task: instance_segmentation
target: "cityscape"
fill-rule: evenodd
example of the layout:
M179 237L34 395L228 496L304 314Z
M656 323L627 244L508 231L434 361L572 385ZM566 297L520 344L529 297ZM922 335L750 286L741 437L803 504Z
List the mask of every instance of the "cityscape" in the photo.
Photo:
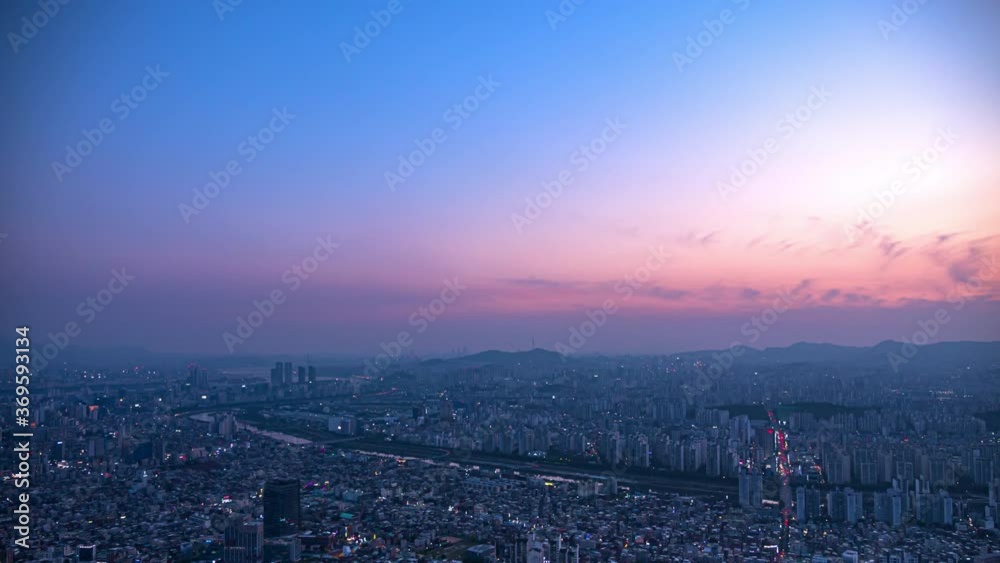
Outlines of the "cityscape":
M803 343L746 356L722 377L699 386L718 351L661 356L597 356L569 358L541 349L398 361L377 374L364 375L362 363L304 365L287 360L268 365L189 364L162 371L139 364L123 369L49 368L44 383L32 382L31 443L36 452L23 475L32 482L32 547L36 561L305 561L337 558L364 561L770 561L775 559L823 561L979 561L1000 550L996 521L1000 493L996 361L1000 343L933 344L920 351L927 366L892 373L881 351L898 343L887 342L869 349ZM6 459L13 459L16 442L5 442ZM17 504L6 499L8 521ZM3 479L18 478L12 466Z
M848 0L843 2L520 0L293 0L10 0L1 4L0 98L9 112L0 159L0 322L8 347L0 371L0 563L252 563L334 561L364 563L1000 563L1000 176L996 157L1000 148L1000 4L992 0Z

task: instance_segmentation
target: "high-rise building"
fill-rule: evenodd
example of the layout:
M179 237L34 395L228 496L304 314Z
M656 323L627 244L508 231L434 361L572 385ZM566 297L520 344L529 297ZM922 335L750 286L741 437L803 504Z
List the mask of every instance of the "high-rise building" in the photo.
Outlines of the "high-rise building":
M296 383L301 385L306 384L306 370L305 366L297 366L297 378Z
M806 506L806 491L804 487L798 487L796 490L796 501L795 505L796 509L796 518L798 521L803 523L807 521Z
M605 438L605 449L604 456L607 463L614 466L622 462L624 446L624 441L619 433L616 431L608 434Z
M849 488L842 491L838 490L827 493L827 513L831 520L838 522L847 522L854 523L861 519L862 515L863 504L862 493Z
M828 446L824 456L824 469L826 473L827 482L834 484L848 484L851 480L851 468L850 457L840 453L834 446Z
M308 366L307 383L310 385L315 385L317 381L317 372L315 366Z
M859 491L855 491L850 488L845 489L846 501L846 520L851 523L855 523L862 519L863 515L863 493Z
M875 485L878 481L878 467L876 463L872 462L867 462L859 464L858 475L858 479L862 485Z
M197 389L204 389L208 388L208 371L195 365L193 366L189 366L188 382L191 387Z
M796 517L799 522L806 522L821 516L821 495L819 490L799 486L796 490Z
M827 492L827 514L832 521L839 522L847 521L847 495L841 490Z
M641 434L630 436L628 441L629 445L629 464L635 467L645 468L650 466L650 451L649 442L647 436Z
M993 459L989 458L982 458L978 457L973 459L972 468L972 476L975 483L979 485L986 484L992 481L995 478L994 471Z
M902 515L903 511L901 491L894 487L883 493L879 492L875 493L875 514L876 520L888 523L893 526L900 526L902 522Z
M292 362L285 362L283 365L283 380L285 384L291 384L293 381Z
M273 537L288 534L298 529L300 522L300 484L298 480L290 479L278 479L265 482L263 497L264 519L263 529L266 537Z
M284 378L284 374L283 367L281 362L276 362L275 367L271 369L271 383L272 387L281 387L285 383Z
M762 503L763 476L755 471L749 472L745 471L740 473L739 478L739 499L741 507L761 508Z
M223 559L224 563L258 563L263 561L263 546L264 542L263 527L260 521L250 520L245 517L236 517L231 520L225 530L224 539L224 550Z

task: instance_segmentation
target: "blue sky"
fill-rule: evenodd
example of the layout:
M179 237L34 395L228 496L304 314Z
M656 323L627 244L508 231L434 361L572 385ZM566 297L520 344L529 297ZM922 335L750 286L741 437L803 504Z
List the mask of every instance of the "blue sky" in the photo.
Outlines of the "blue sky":
M407 325L408 314L436 296L444 279L467 278L473 287L412 350L507 347L534 335L540 346L553 343L606 296L606 288L641 263L649 247L665 245L676 257L591 345L594 351L650 351L720 346L779 289L813 278L817 293L769 336L775 344L804 339L865 343L907 335L918 318L968 279L956 275L996 249L996 205L983 205L996 186L998 57L997 5L990 2L926 2L887 36L879 28L903 2L853 2L786 5L758 2L583 2L553 28L549 12L559 12L560 2L408 2L347 62L342 48L390 2L245 2L219 16L213 2L69 2L15 52L10 40L40 8L33 2L4 2L0 19L8 44L0 57L3 100L11 111L4 141L0 255L26 272L6 282L5 322L28 318L45 328L78 318L75 305L103 288L112 269L127 267L140 278L77 339L77 344L120 343L173 351L226 352L219 336L280 282L282 272L309 254L318 235L343 241L338 254L246 344L246 351L366 352ZM928 146L941 126L960 130L960 140L882 220L873 244L859 249L843 240L842 232L906 158ZM733 201L719 201L716 184L821 85L835 93ZM994 282L942 339L997 338ZM516 232L510 219L564 169L576 180L525 232ZM179 208L234 158L243 169L210 205L186 223ZM448 138L393 192L384 176L438 127ZM60 182L52 165L105 118L116 128ZM244 162L239 145L268 125L276 107L296 116L252 162ZM575 150L601 135L608 118L629 125L584 172L570 162ZM141 84L149 66L168 74L123 120L112 110L115 99ZM499 86L454 130L443 116L490 76ZM683 70L674 61L706 28L722 29ZM866 297L825 302L820 296L849 294ZM711 24L727 9L729 23Z

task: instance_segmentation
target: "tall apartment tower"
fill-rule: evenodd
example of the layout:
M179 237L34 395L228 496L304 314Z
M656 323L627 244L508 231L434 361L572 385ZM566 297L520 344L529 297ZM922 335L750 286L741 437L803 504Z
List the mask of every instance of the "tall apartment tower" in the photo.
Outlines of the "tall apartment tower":
M288 534L293 532L299 528L300 520L300 481L292 479L277 479L267 481L264 486L263 499L264 516L263 529L265 537L274 537Z
M231 521L225 529L223 563L259 563L263 561L263 527L261 522L236 517Z

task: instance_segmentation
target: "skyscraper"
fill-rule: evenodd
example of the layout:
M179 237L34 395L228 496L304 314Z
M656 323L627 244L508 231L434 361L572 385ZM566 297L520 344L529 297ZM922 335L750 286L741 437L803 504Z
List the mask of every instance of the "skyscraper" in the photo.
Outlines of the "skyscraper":
M806 502L806 490L803 486L796 489L796 500L795 504L796 512L796 518L799 522L803 523L807 522Z
M741 507L748 507L759 508L762 503L763 476L758 472L754 470L749 472L741 472L739 476L739 499Z
M846 501L846 520L851 523L855 523L863 517L863 493L859 491L855 491L850 488L845 489Z
M245 517L236 517L231 520L225 530L224 539L224 550L223 559L225 563L260 563L263 559L263 531L262 522L249 520Z
M197 389L206 389L208 386L208 371L195 365L193 366L189 366L188 378L188 382L191 387Z
M265 536L272 537L288 534L299 528L300 519L300 484L298 480L290 479L278 479L265 482L263 497L264 517L264 524L263 528Z
M796 519L800 522L807 522L820 516L821 514L821 496L819 490L806 487L798 487L796 490L796 501L795 505L796 515Z

